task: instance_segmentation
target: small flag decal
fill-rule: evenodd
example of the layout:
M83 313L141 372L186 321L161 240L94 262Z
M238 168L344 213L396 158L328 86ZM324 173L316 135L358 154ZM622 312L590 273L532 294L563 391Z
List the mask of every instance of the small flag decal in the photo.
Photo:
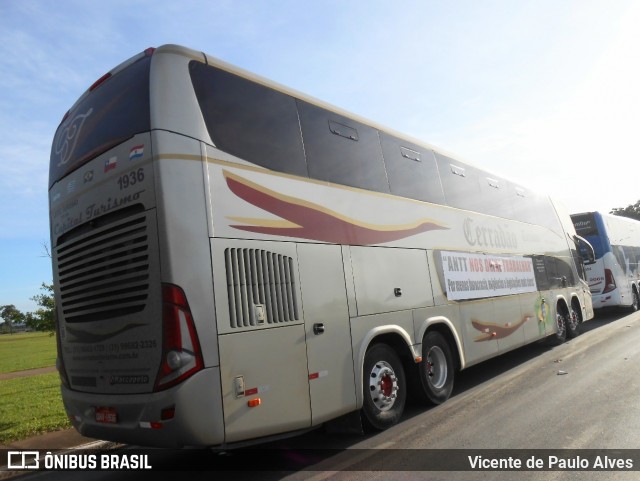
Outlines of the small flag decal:
M129 159L130 161L143 156L144 150L144 144L140 145L138 145L131 148L129 155Z
M104 172L106 173L111 170L116 168L117 164L117 157L112 157L105 161Z

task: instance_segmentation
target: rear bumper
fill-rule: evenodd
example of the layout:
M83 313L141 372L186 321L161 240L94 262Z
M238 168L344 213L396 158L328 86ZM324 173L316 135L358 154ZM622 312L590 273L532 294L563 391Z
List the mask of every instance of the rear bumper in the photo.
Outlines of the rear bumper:
M592 301L594 309L609 307L617 307L623 305L623 300L619 288L612 291L604 294L592 295Z
M162 392L146 394L121 395L90 394L70 390L63 386L62 395L65 408L74 426L82 435L99 439L143 446L166 447L203 446L216 446L224 443L224 428L219 367L203 369L178 386ZM114 409L117 414L117 424L98 423L95 418L96 407L106 407ZM172 419L161 420L161 411L175 407L175 413Z

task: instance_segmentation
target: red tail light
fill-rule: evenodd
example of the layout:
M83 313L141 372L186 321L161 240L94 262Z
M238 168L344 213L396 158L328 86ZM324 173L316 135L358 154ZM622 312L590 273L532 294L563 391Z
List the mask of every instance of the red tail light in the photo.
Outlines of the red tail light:
M616 285L614 277L611 270L609 269L605 269L605 286L603 292L603 293L607 293L612 291L616 289Z
M89 91L93 91L113 75L109 71L97 80L89 87Z
M165 283L162 288L163 306L163 348L160 368L158 374L155 387L156 391L167 389L185 380L203 368L204 364L194 322L185 294L180 287Z

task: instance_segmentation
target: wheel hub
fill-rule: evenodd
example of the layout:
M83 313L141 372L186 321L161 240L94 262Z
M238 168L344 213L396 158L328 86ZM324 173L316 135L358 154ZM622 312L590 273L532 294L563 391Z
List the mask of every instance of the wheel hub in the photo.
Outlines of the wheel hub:
M572 330L576 330L578 328L579 322L579 318L577 312L573 309L572 308L568 317L569 322L571 331Z
M380 411L386 411L391 409L397 398L399 388L396 375L391 365L383 361L374 364L370 375L369 388L372 401Z
M440 389L445 385L447 378L447 366L446 357L442 349L437 346L433 346L428 352L425 362L427 378L428 382L436 389Z
M566 326L564 318L561 313L557 313L556 318L557 329L558 329L557 335L561 336L565 334Z

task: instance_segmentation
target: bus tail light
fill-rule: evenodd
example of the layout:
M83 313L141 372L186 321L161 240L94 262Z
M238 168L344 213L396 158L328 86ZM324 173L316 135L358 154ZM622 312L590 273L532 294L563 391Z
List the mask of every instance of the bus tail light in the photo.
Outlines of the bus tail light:
M204 364L199 342L191 312L185 294L180 287L169 284L163 284L162 288L163 306L163 345L161 363L156 382L155 391L166 389L180 383L202 369Z
M109 72L102 76L91 85L88 90L91 91L95 90L97 88L101 85L113 75Z
M604 289L602 293L607 293L612 291L616 289L616 283L613 275L611 270L609 269L605 269L605 285Z

